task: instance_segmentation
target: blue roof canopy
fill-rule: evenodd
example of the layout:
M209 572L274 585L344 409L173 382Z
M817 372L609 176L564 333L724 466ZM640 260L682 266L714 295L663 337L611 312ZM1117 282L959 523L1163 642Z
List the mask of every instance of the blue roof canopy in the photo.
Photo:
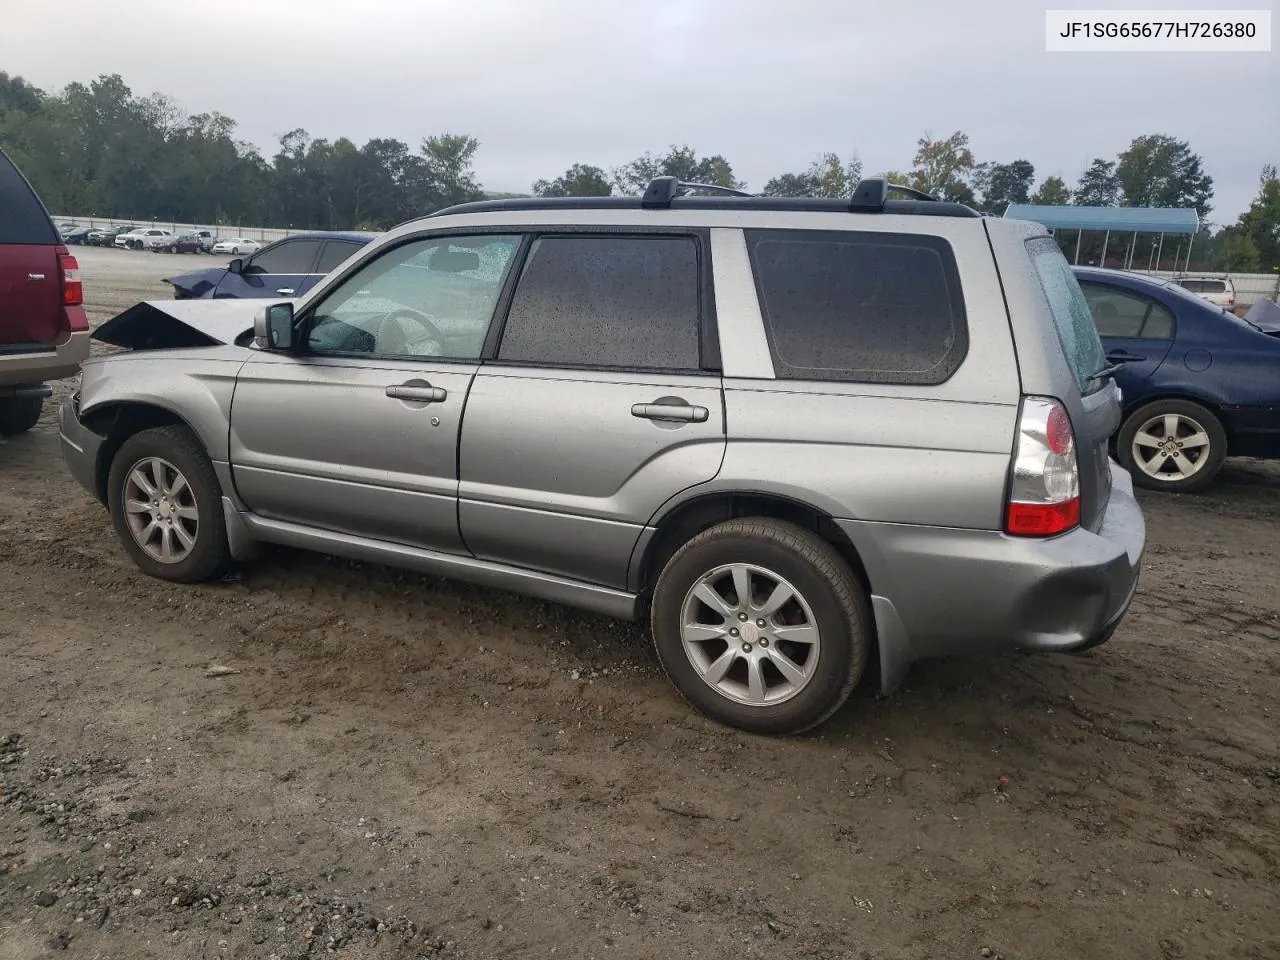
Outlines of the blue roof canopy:
M1013 204L1009 206L1004 214L1005 218L1033 221L1051 229L1128 233L1195 234L1199 227L1199 217L1196 208L1112 207Z

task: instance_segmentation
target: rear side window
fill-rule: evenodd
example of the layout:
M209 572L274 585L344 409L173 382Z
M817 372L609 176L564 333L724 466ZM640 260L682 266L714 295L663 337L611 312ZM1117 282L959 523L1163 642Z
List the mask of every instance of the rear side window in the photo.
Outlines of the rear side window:
M1140 295L1116 288L1084 282L1081 286L1094 318L1099 336L1156 339L1171 339L1174 334L1174 320L1170 311L1161 304Z
M776 375L781 378L926 385L943 383L957 370L967 351L967 327L960 284L950 244L938 237L876 233L760 230L746 235Z
M264 251L253 258L250 272L274 274L304 274L310 272L318 251L320 242L315 240L295 240L283 242Z
M505 324L498 356L499 360L555 365L698 371L700 364L699 341L700 300L698 243L693 236L550 236L535 239L516 287Z
M59 239L42 204L24 178L4 154L0 151L0 244L57 244Z
M1106 365L1104 352L1089 305L1071 268L1052 237L1039 237L1027 241L1027 249L1044 293L1047 298L1065 356L1080 389L1084 391Z
M329 240L325 246L315 272L322 274L326 274L330 272L343 262L360 248L360 244L342 241Z

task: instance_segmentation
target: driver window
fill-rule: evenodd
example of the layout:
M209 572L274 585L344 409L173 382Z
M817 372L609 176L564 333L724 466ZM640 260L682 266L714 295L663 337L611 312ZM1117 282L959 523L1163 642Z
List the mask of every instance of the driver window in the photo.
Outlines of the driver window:
M306 343L311 353L471 360L479 359L500 293L521 239L513 234L434 238L405 244L373 259L335 288L316 307Z

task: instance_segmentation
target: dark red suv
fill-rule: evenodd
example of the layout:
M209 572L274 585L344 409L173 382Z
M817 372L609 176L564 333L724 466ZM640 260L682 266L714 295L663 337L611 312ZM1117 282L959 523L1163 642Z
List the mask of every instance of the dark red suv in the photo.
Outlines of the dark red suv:
M47 381L75 375L89 351L89 332L77 262L64 246L44 206L32 188L6 155L0 150L0 435L20 433L33 427L39 418L44 399L52 394Z

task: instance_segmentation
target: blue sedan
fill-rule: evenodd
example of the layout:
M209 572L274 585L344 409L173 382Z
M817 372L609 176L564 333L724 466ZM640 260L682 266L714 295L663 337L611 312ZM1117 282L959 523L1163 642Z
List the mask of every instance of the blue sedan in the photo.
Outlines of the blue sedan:
M1130 471L1135 483L1148 488L1184 492L1201 489L1214 478L1227 455L1280 459L1280 333L1269 333L1170 282L1124 272L1094 268L1074 268L1091 310L1109 362L1118 366L1114 377L1123 394L1124 418L1114 440L1117 460Z
M291 236L263 248L249 257L233 259L227 268L204 268L168 278L177 299L216 298L298 298L329 272L374 238L372 234L333 232L317 232Z

